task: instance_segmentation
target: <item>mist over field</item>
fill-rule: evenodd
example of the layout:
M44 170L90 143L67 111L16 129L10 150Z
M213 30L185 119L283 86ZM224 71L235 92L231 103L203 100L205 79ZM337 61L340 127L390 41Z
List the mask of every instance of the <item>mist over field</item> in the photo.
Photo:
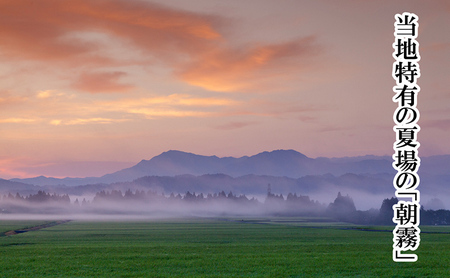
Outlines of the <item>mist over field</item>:
M289 196L291 203L281 199L279 195L270 194L263 203L254 198L249 198L244 195L237 196L231 193L220 192L220 193L204 195L187 192L183 196L179 194L175 195L165 196L152 191L135 191L127 190L123 195L121 191L114 190L110 191L102 191L97 193L92 200L87 201L84 197L80 202L77 197L73 203L67 195L48 194L40 190L37 194L23 197L18 194L14 197L12 194L4 195L0 203L2 215L26 214L31 215L52 215L70 218L104 216L108 218L128 216L155 218L195 217L236 216L247 216L266 215L280 213L315 214L324 211L324 206L306 197ZM291 202L301 198L301 202L296 203Z

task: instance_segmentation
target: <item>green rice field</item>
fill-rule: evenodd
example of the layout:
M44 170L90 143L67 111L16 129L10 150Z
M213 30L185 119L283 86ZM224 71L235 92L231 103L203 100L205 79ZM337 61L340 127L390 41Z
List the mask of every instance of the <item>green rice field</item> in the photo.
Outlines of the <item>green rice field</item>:
M364 227L343 223L329 223L312 219L284 218L260 219L234 219L230 218L197 219L120 222L74 221L42 229L5 236L6 231L42 224L50 221L0 221L0 277L450 277L450 227L421 227L422 232L420 247L415 253L420 257L416 263L396 263L392 261L392 227Z

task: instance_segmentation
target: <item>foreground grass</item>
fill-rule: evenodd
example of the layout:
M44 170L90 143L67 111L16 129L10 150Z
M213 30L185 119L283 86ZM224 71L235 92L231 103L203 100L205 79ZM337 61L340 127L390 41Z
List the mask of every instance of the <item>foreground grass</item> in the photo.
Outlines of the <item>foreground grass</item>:
M5 277L450 277L448 267L450 263L450 234L422 234L420 248L415 253L419 255L419 261L415 263L393 263L392 258L392 232L373 232L343 229L343 224L314 226L310 223L296 224L264 220L260 221L238 221L198 220L178 221L172 220L153 222L71 222L37 231L0 238L0 276ZM433 228L432 231L450 231L448 228Z

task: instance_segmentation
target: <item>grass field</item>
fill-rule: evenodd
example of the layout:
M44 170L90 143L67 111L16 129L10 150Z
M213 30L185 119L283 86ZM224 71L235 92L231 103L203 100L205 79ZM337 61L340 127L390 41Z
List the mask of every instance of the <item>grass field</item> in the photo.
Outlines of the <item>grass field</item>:
M299 219L216 219L178 220L127 222L88 222L74 221L36 231L0 237L0 277L7 277L450 277L450 235L436 232L450 232L450 227L421 227L422 231L435 232L421 234L421 245L415 253L420 257L417 263L393 263L392 258L392 232L359 231L358 228L385 230L392 227L362 227L340 223L330 223L303 221ZM36 225L38 221L0 221L1 230L12 227Z
M30 221L32 220L25 220L9 221L11 220L6 221L0 220L0 234L2 234L6 232L11 230L22 229L31 227L36 226L43 223L46 223L47 221L36 220Z

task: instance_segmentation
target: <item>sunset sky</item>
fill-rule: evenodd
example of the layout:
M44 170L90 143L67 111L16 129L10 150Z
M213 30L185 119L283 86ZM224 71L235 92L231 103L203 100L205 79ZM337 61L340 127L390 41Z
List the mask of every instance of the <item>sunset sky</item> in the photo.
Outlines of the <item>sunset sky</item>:
M449 136L450 132L450 1L356 1L234 0L230 1L190 0L145 1L127 0L98 1L88 0L61 1L55 0L0 0L0 178L21 178L41 175L57 177L98 176L127 167L171 149L204 155L231 156L239 157L277 149L294 149L310 157L336 157L366 155L392 155L395 138L393 115L396 105L392 100L394 81L392 74L395 13L409 11L419 15L420 70L418 108L421 114L419 135L420 156L450 154Z

